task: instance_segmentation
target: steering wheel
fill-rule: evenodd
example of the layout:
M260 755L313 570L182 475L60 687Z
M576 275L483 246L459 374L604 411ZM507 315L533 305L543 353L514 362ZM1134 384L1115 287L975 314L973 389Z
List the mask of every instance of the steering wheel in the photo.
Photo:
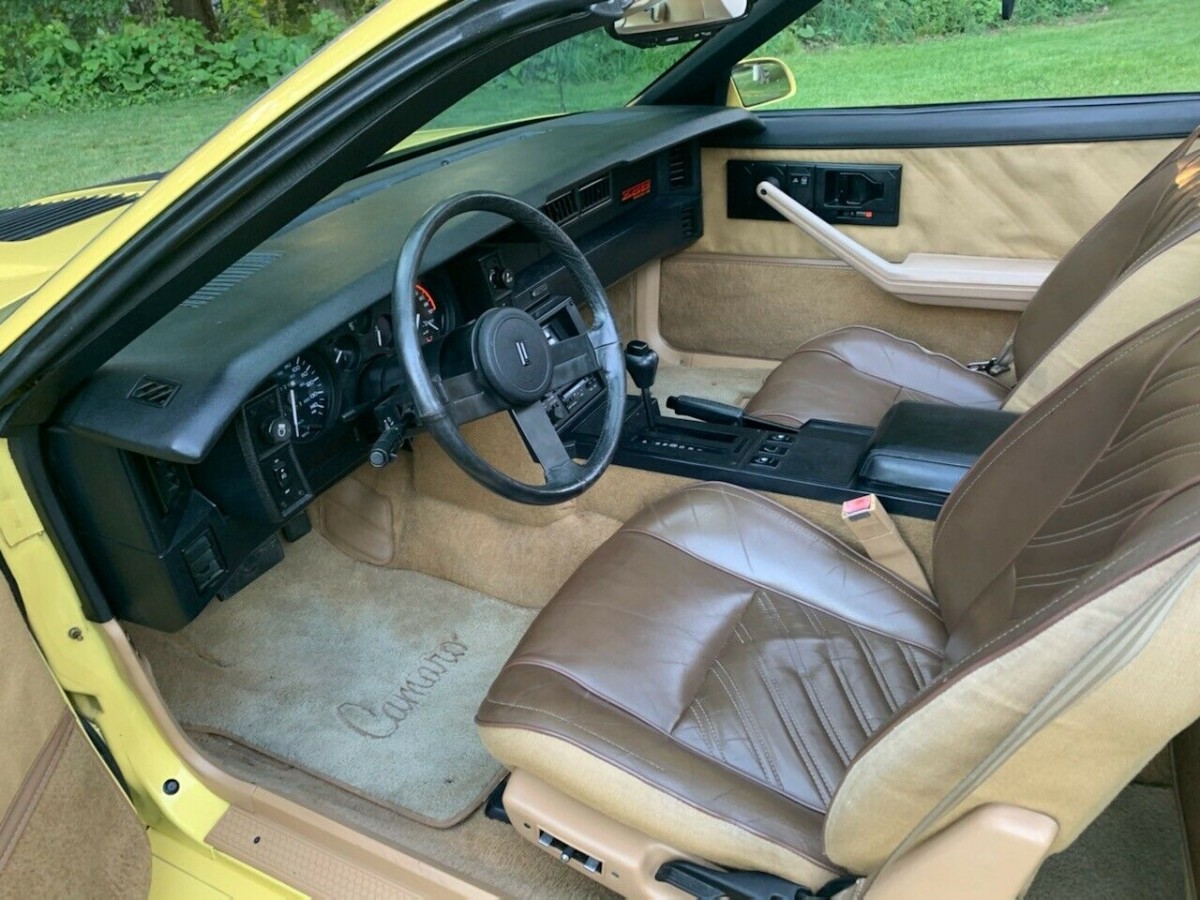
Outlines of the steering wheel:
M493 192L471 191L451 197L427 211L409 234L397 261L392 300L397 347L418 418L457 465L478 482L505 498L528 504L547 505L571 499L590 487L609 465L617 445L625 409L625 376L620 340L604 289L587 259L571 239L543 213L516 198ZM436 359L428 361L418 333L415 291L421 263L432 238L449 220L472 211L498 214L524 227L558 256L591 310L593 323L585 333L551 344L535 317L515 307L492 307L468 326L470 370L443 379ZM551 392L592 373L602 373L606 394L606 412L597 445L585 464L571 459L541 400ZM507 409L545 474L545 484L531 484L509 476L480 457L461 436L460 425Z

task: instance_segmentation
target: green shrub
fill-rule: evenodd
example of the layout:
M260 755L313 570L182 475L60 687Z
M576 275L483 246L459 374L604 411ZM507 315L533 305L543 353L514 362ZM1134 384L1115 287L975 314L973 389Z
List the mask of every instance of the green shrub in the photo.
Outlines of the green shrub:
M772 51L781 47L794 48L796 43L854 44L904 42L923 38L978 32L1001 25L999 0L824 0L771 42ZM1016 0L1013 24L1046 22L1096 11L1103 7L1105 0Z
M278 80L345 27L348 19L327 8L329 0L222 0L218 22L222 34L214 38L197 22L165 15L166 0L0 0L6 9L0 24L0 114L85 104L123 105L156 99L235 90L261 90ZM998 23L999 0L825 0L764 47L764 52L786 56L809 44L845 44L908 41L926 37L981 31ZM663 54L681 55L690 48L680 46L639 53L597 31L551 48L512 68L506 77L513 87L566 82L582 85L648 77L664 69ZM1046 21L1098 10L1105 0L1016 0L1016 22ZM338 0L350 21L371 10L380 0Z
M292 35L272 30L246 30L226 40L211 41L199 22L166 16L148 25L134 19L125 19L112 31L99 30L90 40L79 42L65 23L54 20L29 32L20 67L0 66L0 112L19 112L36 107L56 108L82 104L129 104L170 96L178 97L242 89L260 90L280 79L346 26L343 20L329 11L313 13L304 32Z

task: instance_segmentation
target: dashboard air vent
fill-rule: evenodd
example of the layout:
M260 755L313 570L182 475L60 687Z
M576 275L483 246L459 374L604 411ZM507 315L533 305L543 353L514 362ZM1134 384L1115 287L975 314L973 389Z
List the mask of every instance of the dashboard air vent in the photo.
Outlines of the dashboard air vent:
M557 224L561 225L574 219L578 214L578 199L573 191L561 195L548 201L542 210L549 218Z
M158 408L165 408L177 393L181 385L177 383L148 376L143 376L129 393L128 399Z
M181 305L187 308L201 308L233 287L265 268L280 257L280 253L255 251L247 254L183 301Z
M691 239L697 236L698 228L698 219L696 206L688 206L682 211L681 218L681 234L686 239Z
M689 186L692 179L692 154L689 146L685 144L680 144L670 148L668 160L668 179L671 189L677 189Z
M8 209L0 211L0 242L12 242L32 239L130 203L137 198L121 195L105 195L99 196L75 198Z
M587 212L603 205L611 199L611 181L608 175L582 186L579 191L580 204L583 212Z

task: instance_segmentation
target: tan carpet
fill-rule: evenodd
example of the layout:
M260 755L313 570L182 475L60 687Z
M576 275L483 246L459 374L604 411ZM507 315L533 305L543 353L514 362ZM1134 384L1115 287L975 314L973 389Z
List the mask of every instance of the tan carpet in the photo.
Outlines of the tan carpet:
M1154 898L1158 900L1183 900L1187 895L1184 856L1184 842L1174 789L1134 783L1121 792L1107 809L1064 851L1050 858L1044 863L1025 900L1131 900L1135 898Z
M662 366L659 370L653 392L664 414L675 415L665 407L667 398L673 395L691 395L742 407L761 387L771 368L730 368L683 366Z
M188 731L223 735L411 818L440 828L455 824L477 807L504 773L477 739L472 718L484 694L535 613L418 572L378 568L351 560L314 533L290 548L284 562L228 601L211 604L194 622L175 635L127 625L134 643L149 660L162 693L175 716Z

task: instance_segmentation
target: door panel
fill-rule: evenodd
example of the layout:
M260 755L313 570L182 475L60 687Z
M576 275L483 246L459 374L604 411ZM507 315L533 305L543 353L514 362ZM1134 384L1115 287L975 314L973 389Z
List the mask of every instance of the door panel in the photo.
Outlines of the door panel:
M1128 142L933 148L839 150L816 148L773 150L706 148L702 158L705 234L690 251L810 259L830 258L829 254L789 223L727 218L725 168L729 159L791 160L800 159L832 163L894 163L902 166L900 222L896 227L838 225L862 245L896 263L912 252L1057 260L1155 164L1179 143L1175 139Z
M836 165L893 164L902 166L899 224L894 227L838 225L839 230L886 260L899 264L910 254L950 254L1013 260L1057 260L1153 166L1179 142L1193 113L1200 120L1200 102L1193 98L981 104L903 109L804 111L766 114L762 133L728 138L730 145L703 150L704 234L690 250L662 262L658 322L663 341L683 352L770 360L785 357L807 338L851 324L877 326L964 361L988 358L997 352L1015 326L1017 314L976 308L969 300L956 307L936 307L897 300L848 267L791 223L728 217L727 164L732 160L827 163ZM1130 139L1080 140L1089 134L1103 138L1130 134Z
M0 897L145 897L149 893L151 856L146 833L133 808L91 744L54 681L28 631L7 584L0 579L0 660L4 660L0 685L0 825Z

